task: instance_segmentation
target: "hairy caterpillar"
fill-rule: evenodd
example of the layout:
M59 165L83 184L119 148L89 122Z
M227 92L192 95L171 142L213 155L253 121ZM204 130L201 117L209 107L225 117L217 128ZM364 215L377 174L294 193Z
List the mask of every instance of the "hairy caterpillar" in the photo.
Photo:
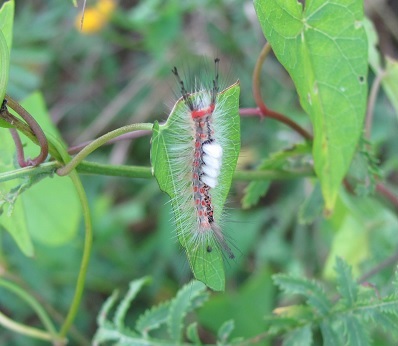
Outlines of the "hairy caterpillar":
M223 208L230 186L240 147L239 120L238 110L239 88L238 83L220 92L218 67L219 59L215 59L215 75L211 82L200 83L195 79L193 88L190 92L174 66L172 71L178 81L182 96L175 105L165 125L155 124L152 142L151 159L155 175L162 190L170 195L177 228L177 234L181 244L185 249L192 269L196 278L204 282L210 287L217 290L223 289L225 281L223 263L223 253L230 258L235 257L227 243L220 226Z

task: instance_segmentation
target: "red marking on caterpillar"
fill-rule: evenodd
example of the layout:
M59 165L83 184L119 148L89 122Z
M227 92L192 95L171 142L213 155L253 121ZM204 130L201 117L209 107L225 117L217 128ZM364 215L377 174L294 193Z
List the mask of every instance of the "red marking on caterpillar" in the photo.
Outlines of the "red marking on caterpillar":
M210 115L213 113L215 106L216 105L212 104L208 107L203 109L197 110L193 110L191 113L191 115L193 119L198 118L204 117L205 116Z
M222 250L224 250L227 255L231 259L235 257L225 240L220 227L215 219L212 191L218 184L220 174L223 161L223 154L222 139L215 125L214 117L222 115L221 109L216 103L219 90L219 78L218 69L219 59L215 59L215 75L210 90L201 88L190 93L186 89L185 84L180 77L176 67L171 70L178 80L181 90L182 98L192 119L190 125L193 137L190 162L191 168L190 181L191 179L191 188L187 191L190 196L187 196L187 204L193 203L195 215L195 229L190 229L192 242L205 246L208 253L212 252L211 246L206 246L206 239L213 237ZM200 96L194 97L192 95L200 91Z

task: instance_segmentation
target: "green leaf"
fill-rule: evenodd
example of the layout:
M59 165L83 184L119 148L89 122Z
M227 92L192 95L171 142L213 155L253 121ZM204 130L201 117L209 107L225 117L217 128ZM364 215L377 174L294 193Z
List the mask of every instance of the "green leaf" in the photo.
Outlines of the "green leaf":
M353 188L357 196L366 196L371 195L374 193L377 180L383 177L379 165L379 161L372 144L362 136L358 146L358 149L353 158L348 174L348 182Z
M202 345L198 332L198 327L197 322L192 322L187 328L187 338L196 345Z
M305 200L300 207L299 212L299 222L303 224L309 224L313 222L318 217L322 214L323 206L323 199L320 186L318 183L316 183L311 193Z
M359 320L356 316L352 315L344 315L343 318L343 322L345 326L345 333L348 341L348 345L353 346L366 346L371 345L368 328L364 324L363 322Z
M26 221L25 210L22 200L18 197L19 195L18 186L24 182L21 178L17 180L2 182L0 185L0 224L13 238L22 252L27 256L33 256L34 250ZM0 134L1 138L0 143L0 173L11 171L15 168L14 161L15 146L11 136L8 130L0 129Z
M170 336L173 341L177 343L182 341L183 322L186 315L193 307L195 298L202 296L206 293L206 286L202 283L198 281L192 281L192 282L184 286L178 293L171 303L170 308L170 312L168 320L168 331Z
M336 269L337 288L344 302L344 306L348 308L353 307L357 299L358 289L358 285L353 278L351 271L351 267L339 257L337 257L335 271Z
M335 277L336 274L334 269L336 257L340 256L352 266L355 275L359 274L359 264L368 257L369 251L369 236L368 232L364 232L363 224L353 217L349 215L345 217L341 226L334 237L331 249L329 253L328 258L324 267L324 274L325 278L331 279Z
M205 328L210 330L214 333L218 333L220 327L227 321L233 319L235 323L235 327L231 334L231 338L246 337L251 337L259 334L264 331L264 325L260 323L253 323L253 321L260 321L267 315L271 313L275 296L275 288L271 279L271 270L265 267L259 272L255 273L239 288L238 292L228 292L224 294L215 296L199 310L199 318L200 322Z
M357 197L341 191L339 199L339 204L344 211L344 214L334 216L328 221L334 227L336 233L334 236L331 249L324 267L324 277L328 279L333 279L337 276L334 269L336 256L338 256L344 259L352 268L353 275L358 277L361 273L360 264L369 257L369 254L372 247L372 240L373 234L383 235L387 242L392 242L388 238L392 237L391 230L398 227L397 217L374 198L368 197Z
M302 164L302 158L309 154L311 149L308 143L301 143L273 154L264 160L257 169L260 170L265 170L269 169L282 171L287 170L291 171L295 169L297 165L301 168ZM245 194L242 200L242 205L245 210L257 204L260 198L266 194L270 185L269 179L264 181L254 181L249 183L245 190Z
M308 346L312 345L312 333L311 326L309 325L303 326L305 327L295 329L295 330L287 334L283 341L283 346Z
M81 218L81 208L78 197L71 180L63 177L53 176L55 177L45 179L27 189L20 197L23 203L26 222L30 234L34 240L49 246L58 246L67 243L76 236ZM14 221L18 217L13 214Z
M372 21L365 17L364 22L364 27L366 31L368 42L368 58L369 64L373 70L375 74L378 74L381 70L382 69L381 64L381 60L380 53L377 47L378 47L379 41L378 37L377 32Z
M114 292L111 297L106 300L97 319L99 327L95 334L93 340L98 344L102 342L114 341L113 345L139 346L146 345L159 345L168 346L180 344L178 340L182 340L182 335L184 324L184 320L188 312L200 306L208 297L205 285L198 281L193 281L179 290L176 296L172 301L166 302L146 312L140 316L136 324L136 329L141 333L141 336L129 329L129 326L125 326L123 321L132 301L144 284L148 283L149 278L147 277L141 279L132 281L129 290L117 308L112 322L108 319L109 312L115 304L118 294ZM168 329L172 341L168 340L153 339L148 332L157 328L166 322ZM194 341L196 345L200 345L200 340L196 329L197 325L194 323L188 327L187 334L189 339Z
M321 322L320 327L321 331L323 340L323 346L329 346L342 345L342 341L339 333L336 333L331 324L331 321L325 321Z
M305 161L309 161L308 157L311 152L311 148L309 144L305 142L306 143L300 143L284 149L273 154L268 158L263 161L258 168L258 170L262 170L271 169L275 170L278 169L282 171L287 170L291 171L298 168L301 169L302 165L306 163Z
M139 318L135 326L135 329L145 336L148 335L149 331L159 328L162 324L166 323L169 315L170 302L165 302L148 310L143 314Z
M375 325L380 326L383 330L391 335L395 335L396 339L398 335L398 331L396 327L398 324L398 315L396 310L395 314L386 313L382 312L377 309L372 309L371 313L368 312L365 317L371 320L371 322Z
M254 181L248 184L249 185L245 188L244 195L242 199L242 206L245 210L257 204L261 197L265 196L269 188L271 181L269 180L266 180L262 181Z
M324 291L318 284L312 281L302 278L295 277L283 274L277 274L273 276L274 282L283 290L287 293L295 294L299 294L305 296L309 305L313 307L316 310L322 315L326 315L331 308L331 304Z
M295 312L294 314L293 312L294 317L290 316L289 317L271 316L265 316L264 321L265 319L267 331L271 334L269 335L277 335L287 331L293 329L301 322L297 319L301 316L296 316ZM285 316L285 314L283 311L282 315ZM288 311L291 308L289 307L288 307ZM287 316L288 314L289 316L289 311L288 312Z
M128 291L118 306L113 321L115 326L118 330L122 330L124 327L124 322L125 316L132 302L138 293L142 288L142 287L150 282L150 279L147 277L146 277L130 282Z
M0 105L3 100L5 95L8 82L9 69L11 48L12 46L12 36L14 13L14 1L9 1L4 3L0 9Z
M172 167L177 166L180 158L178 150L182 146L193 145L193 138L189 131L181 128L181 122L184 122L185 110L185 105L181 98L173 109L165 125L154 124L153 130L151 152L151 160L154 174L162 191L166 192L170 196L175 219L177 235L181 244L185 250L195 278L203 282L212 289L217 291L224 290L225 284L225 276L222 250L216 241L215 237L210 237L207 244L198 244L192 241L192 229L187 229L186 224L192 225L193 211L184 212L190 207L189 196L184 196L181 192L181 186L191 186L191 181L185 177L181 182L180 172L175 172ZM219 220L222 214L224 205L230 188L240 148L240 130L238 109L240 87L237 83L218 94L216 104L222 104L227 118L223 120L228 122L224 140L229 144L223 148L223 161L218 185L212 191L212 203L214 207L215 220ZM190 95L194 98L201 97L201 92ZM210 247L212 251L206 251Z
M10 52L12 45L13 30L14 14L15 2L12 0L4 2L1 7L0 10L0 30L3 34Z
M398 117L398 61L392 59L386 56L386 66L385 70L386 74L382 80L382 85L385 92L389 100L393 106Z
M297 1L285 0L255 0L254 5L265 36L270 43L278 59L286 69L295 83L300 99L301 105L310 117L314 128L313 156L315 172L320 180L326 208L329 212L333 209L341 183L348 169L361 133L365 113L367 90L367 56L368 52L366 35L363 25L363 1L329 0L314 0L305 2L305 6Z
M118 297L118 293L116 290L111 294L113 295L109 296L103 304L99 313L97 317L97 325L102 326L106 324L106 320L112 307L115 306Z
M82 212L79 198L72 182L69 177L63 177L56 176L39 181L41 182L34 185L35 181L25 183L31 186L19 196L22 201L21 207L24 213L11 215L11 223L24 219L28 228L29 232L33 239L47 245L56 246L63 244L71 240L76 234L78 230ZM39 93L34 93L20 103L24 108L33 115L46 134L63 143L60 135L53 123L47 110L43 96ZM37 155L38 151L38 146L21 134L21 139L24 144L25 157L33 157ZM9 151L14 155L15 147Z
M390 313L395 315L398 316L398 301L397 297L393 296L385 298L381 301L376 302L372 304L368 304L368 307L361 308L361 311L364 311L364 313L367 313L373 309L376 309L381 312L386 313Z
M47 108L46 102L43 96L40 92L34 92L27 97L21 102L21 106L22 106L33 116L45 133L47 135L51 135L55 138L62 143L64 143L59 131L52 121L52 120ZM28 154L33 155L37 150L37 146L29 141L27 145ZM15 114L12 110L10 111Z
M218 341L222 343L222 344L227 342L231 334L235 327L235 323L234 320L230 320L225 322L224 322L219 329L217 333L217 335Z

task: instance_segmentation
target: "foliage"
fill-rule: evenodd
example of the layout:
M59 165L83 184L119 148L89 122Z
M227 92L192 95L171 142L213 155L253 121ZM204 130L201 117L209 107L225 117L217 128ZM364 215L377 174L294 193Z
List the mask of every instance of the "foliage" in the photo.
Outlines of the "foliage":
M127 310L130 305L132 300L137 292L147 280L143 279L130 283L130 288L126 295L118 306L113 321L107 320L110 309L114 306L117 297L116 293L112 295L103 306L98 322L99 327L94 338L94 343L97 344L108 341L114 341L121 345L140 345L148 343L156 345L164 345L181 344L183 339L184 324L184 320L189 312L201 306L208 298L206 287L203 283L196 281L186 285L180 289L175 298L167 302L161 304L145 312L139 316L135 325L134 331L124 326L124 320ZM155 340L151 338L150 333L162 327L166 327L167 335L164 340ZM198 341L199 339L195 324L192 324L187 327L187 337L192 341ZM228 336L228 328L224 327L220 332L221 338L226 340Z
M8 82L9 66L10 54L12 42L12 35L14 4L13 2L9 2L2 6L0 10L0 21L1 25L0 36L0 100L4 99L6 87Z
M8 101L0 111L0 344L15 345L71 344L90 345L93 337L97 344L135 345L201 345L392 345L397 343L397 281L395 271L398 247L397 135L397 33L390 21L397 19L395 4L339 0L255 0L253 4L236 0L206 1L137 1L94 0L89 2L81 31L82 11L72 6L75 1L21 3L8 0L0 9L0 95ZM220 72L229 86L239 78L240 92L240 134L236 130L231 136L242 139L236 172L229 170L222 193L222 204L230 190L225 208L225 234L237 257L232 261L224 260L220 252L216 261L221 280L196 275L209 286L226 292L212 292L201 282L193 280L189 260L178 243L171 202L161 190L173 195L166 183L172 174L162 154L150 164L150 135L153 128L166 138L165 143L175 144L176 139L170 134L164 104L174 99L171 66L185 67L187 77L204 71L197 56L213 57L215 51L221 59ZM130 286L119 304L113 290ZM260 53L265 35L268 42ZM231 98L236 109L237 95Z
M392 334L397 338L398 334L394 327L398 320L398 299L396 282L394 286L395 293L382 297L377 296L374 288L361 286L353 278L350 267L339 257L336 262L336 290L338 297L331 300L320 285L315 281L284 274L273 275L274 282L289 296L294 297L298 295L305 298L304 304L289 305L275 309L273 316L266 317L266 338L282 336L283 345L311 345L314 340L314 332L320 331L323 345L371 345L370 328L376 326L383 320L383 328L395 330ZM144 312L137 318L134 328L123 325L127 310L137 292L149 280L141 279L130 283L130 289L118 306L112 320L108 317L111 309L116 305L117 293L113 294L104 304L98 319L98 329L94 338L94 344L99 345L107 341L112 341L119 345L202 345L198 333L198 322L189 322L187 318L188 313L201 307L209 298L204 285L198 281L194 281L182 287L172 300L162 303ZM247 343L240 338L229 339L235 325L234 320L228 320L221 325L217 333L217 345L243 345ZM160 332L164 328L163 339L156 338L156 331ZM185 330L186 339L184 343L182 337Z
M398 314L398 304L397 287L394 287L394 293L382 298L377 295L377 291L371 287L363 288L354 279L351 273L351 268L341 258L337 258L336 265L336 278L338 297L333 301L328 298L322 288L316 282L283 274L274 275L274 281L286 294L303 296L306 300L304 305L297 304L279 308L275 312L277 316L267 319L269 333L276 335L283 332L284 345L311 345L313 340L313 329L319 329L322 335L323 345L371 345L370 331L372 326L377 326L380 321L386 319L391 327L397 322ZM397 332L393 332L394 338L398 337ZM385 324L383 327L389 328Z
M361 1L337 2L317 0L310 1L304 6L298 2L258 0L254 2L265 36L269 40L278 59L288 71L295 83L300 99L300 103L312 120L314 131L313 154L315 171L320 181L327 209L333 209L341 183L350 165L361 132L365 111L367 88L367 39L363 24L363 5ZM320 20L325 17L333 14L333 20Z
M306 163L306 155L308 160L308 155L310 151L310 148L307 143L301 143L292 147L273 154L268 158L264 159L257 169L260 170L276 170L282 174L286 171L291 172L296 169L298 174L300 169L305 169ZM246 188L244 197L242 200L242 204L243 208L249 208L259 202L260 198L266 194L270 184L270 180L262 180L260 181L252 181Z

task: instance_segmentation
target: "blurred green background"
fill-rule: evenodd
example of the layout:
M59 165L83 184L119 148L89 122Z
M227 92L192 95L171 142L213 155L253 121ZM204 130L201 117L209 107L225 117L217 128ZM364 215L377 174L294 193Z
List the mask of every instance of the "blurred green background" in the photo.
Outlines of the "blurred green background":
M70 1L32 1L17 1L9 83L7 93L21 101L37 89L42 92L53 120L67 143L72 146L97 137L113 129L127 124L165 119L176 98L176 83L171 72L173 66L180 66L191 74L200 71L202 56L211 61L215 56L220 56L224 79L229 82L239 79L241 84L241 108L255 106L251 92L252 71L256 60L265 42L251 1L230 0L144 1L88 1L82 33L79 29L82 8L75 8ZM232 187L224 229L236 247L237 259L227 264L227 289L225 294L213 294L209 302L199 312L203 341L214 342L213 332L226 320L235 319L235 336L249 337L264 331L263 317L278 305L279 298L270 276L278 272L287 272L323 279L325 265L334 237L334 228L319 215L312 224L299 223L297 217L302 203L314 188L311 179L295 179L290 181L274 182L258 206L249 210L242 210L241 201L247 183L235 182ZM94 225L94 245L88 273L86 290L77 320L72 345L81 344L83 335L88 340L96 330L95 318L102 304L115 288L125 290L131 280L147 275L153 277L153 284L144 291L131 314L136 315L152 305L173 296L180 286L191 279L190 270L183 251L177 243L168 197L159 190L155 179L145 180L83 175L83 183L89 197ZM51 312L55 319L65 314L71 301L82 251L83 229L82 225L73 239L59 246L54 246L45 241L35 241L35 257L31 259L24 257L6 231L1 233L1 261L15 280L28 287ZM241 117L242 149L239 168L252 169L272 153L302 141L301 137L285 126L272 120L253 117ZM269 107L290 117L310 130L310 122L300 108L291 78L271 55L263 65L262 94ZM381 92L376 107L373 135L377 151L386 170L397 167L391 153L398 147L396 114ZM149 166L150 137L144 137L107 146L92 154L89 159L98 162ZM361 274L398 247L397 237L391 238L391 229L396 228L396 215L391 216L384 232L369 232L365 239L372 244L365 259L357 264ZM37 325L29 310L14 297L2 291L0 300L1 308L16 320ZM397 53L397 32L379 23L384 32L381 48L393 55ZM0 345L43 345L2 329L0 335ZM380 273L374 280L381 285L392 275L391 270ZM369 6L368 14L377 24L379 13Z

